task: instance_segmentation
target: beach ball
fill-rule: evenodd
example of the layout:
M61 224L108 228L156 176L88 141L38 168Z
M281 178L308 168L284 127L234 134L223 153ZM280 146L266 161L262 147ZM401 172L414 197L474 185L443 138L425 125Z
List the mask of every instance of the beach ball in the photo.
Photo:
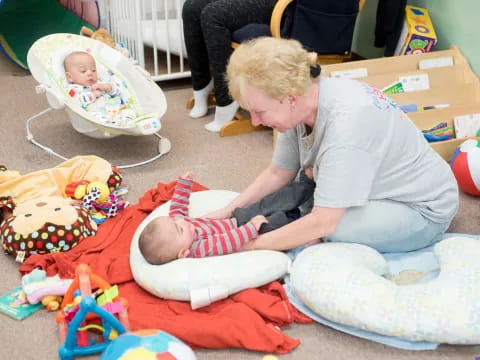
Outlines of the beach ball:
M191 348L175 337L163 331L155 329L150 329L124 333L119 336L108 345L99 360L196 360L195 355Z
M450 162L452 170L458 183L460 189L469 194L476 196L480 196L480 140L469 139L460 145L455 151Z

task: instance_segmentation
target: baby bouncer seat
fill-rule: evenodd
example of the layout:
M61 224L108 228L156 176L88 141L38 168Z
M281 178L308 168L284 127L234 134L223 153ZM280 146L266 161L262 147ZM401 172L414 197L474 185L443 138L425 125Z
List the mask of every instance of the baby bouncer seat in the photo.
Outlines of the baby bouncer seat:
M97 40L73 34L59 33L42 37L33 44L27 53L27 62L33 77L39 84L36 89L38 93L45 93L50 107L27 119L26 123L28 140L55 156L65 160L66 158L36 141L30 129L30 122L35 119L54 109L65 110L74 129L78 132L87 136L100 139L110 138L122 135L140 136L145 135L156 135L159 139L158 154L147 160L137 163L117 167L126 168L147 164L159 158L170 151L172 145L168 139L158 134L161 127L160 119L165 114L167 107L166 100L163 92L158 85L151 80L149 74L120 52ZM96 61L98 77L103 79L107 78L117 86L123 100L135 112L136 117L130 121L122 123L106 122L94 114L82 108L77 100L68 95L66 88L67 83L63 64L65 57L75 51L83 51L92 55Z

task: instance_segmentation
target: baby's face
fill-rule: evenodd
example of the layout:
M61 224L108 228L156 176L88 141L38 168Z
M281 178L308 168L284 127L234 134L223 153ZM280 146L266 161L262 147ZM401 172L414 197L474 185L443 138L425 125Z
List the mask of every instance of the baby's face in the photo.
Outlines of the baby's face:
M189 249L194 239L194 235L195 229L192 223L186 221L182 218L178 217L173 218L171 217L159 217L160 225L157 230L162 233L162 236L171 241L170 245L174 248L176 254L180 254L182 250L186 250ZM184 257L180 255L179 257Z
M66 73L65 72L66 78L70 83L86 86L90 86L96 83L98 79L96 69L96 64L94 58L90 55L86 53L76 53L69 56L73 57L67 60Z

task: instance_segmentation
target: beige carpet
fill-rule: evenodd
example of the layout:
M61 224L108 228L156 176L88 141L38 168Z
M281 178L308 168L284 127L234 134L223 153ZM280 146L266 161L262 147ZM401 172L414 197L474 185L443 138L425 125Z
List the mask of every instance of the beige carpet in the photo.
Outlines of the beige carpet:
M212 118L192 120L187 115L185 103L191 92L187 82L163 84L169 107L162 121L161 133L172 141L172 149L169 154L150 165L123 171L124 180L130 191L126 199L133 203L147 190L155 186L157 182L169 182L188 170L193 170L199 182L213 189L226 189L241 191L269 161L272 153L272 132L266 131L224 138L206 131L202 126ZM5 57L0 56L0 124L2 131L0 142L0 163L24 173L52 167L62 162L28 142L25 136L25 120L48 106L44 95L36 95L35 90L36 82L30 75L7 61ZM480 355L480 346L442 346L436 351L415 352L399 350L350 336L321 325L294 325L284 330L287 334L301 340L301 346L281 359L337 359L341 360L362 359L421 359L460 359L471 360ZM95 140L76 133L67 121L64 111L58 111L36 120L32 127L36 140L41 142L68 157L80 154L94 154L105 158L114 164L119 165L143 160L155 153L157 142L154 137L121 137L107 141ZM0 314L0 359L31 360L56 360L59 342L53 313L42 310L21 322ZM452 227L451 231L480 234L480 213L477 199L462 195L461 209ZM5 255L0 258L0 271L2 278L0 285L0 295L20 285L20 277L12 257ZM263 354L237 349L195 351L199 359L261 359ZM91 356L84 359L97 359L99 356Z

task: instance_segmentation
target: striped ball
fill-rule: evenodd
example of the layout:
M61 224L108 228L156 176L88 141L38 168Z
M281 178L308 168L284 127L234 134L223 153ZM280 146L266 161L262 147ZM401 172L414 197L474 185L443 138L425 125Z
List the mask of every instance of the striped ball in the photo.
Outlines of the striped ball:
M460 145L455 151L452 157L450 164L458 183L460 189L469 194L476 196L480 196L480 140L469 139Z

